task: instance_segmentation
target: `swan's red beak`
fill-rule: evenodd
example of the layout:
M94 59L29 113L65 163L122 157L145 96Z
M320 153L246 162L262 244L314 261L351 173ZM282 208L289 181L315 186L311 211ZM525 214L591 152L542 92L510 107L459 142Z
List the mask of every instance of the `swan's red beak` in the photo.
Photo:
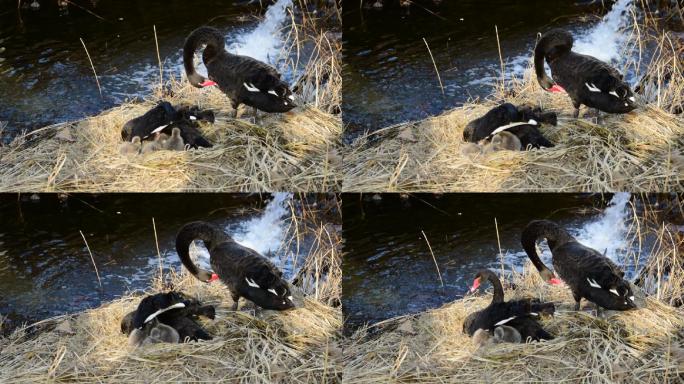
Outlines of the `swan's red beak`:
M202 87L206 87L213 86L217 85L217 83L213 81L209 80L207 80L202 83L200 83L201 88Z
M563 281L557 278L551 278L548 282L552 285L563 285Z
M219 279L218 275L216 273L212 273L211 277L208 282L211 282Z
M550 88L548 90L549 92L554 93L564 93L566 92L564 88L556 84L555 84Z
M472 293L476 291L479 288L480 284L480 279L478 276L473 282L472 288L471 286L469 292Z

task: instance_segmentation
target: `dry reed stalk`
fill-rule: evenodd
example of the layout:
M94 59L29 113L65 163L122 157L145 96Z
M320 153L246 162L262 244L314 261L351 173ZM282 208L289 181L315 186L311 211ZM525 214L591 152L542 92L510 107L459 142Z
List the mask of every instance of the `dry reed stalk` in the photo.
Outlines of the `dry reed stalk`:
M88 50L84 41L81 37L80 40L83 46L86 53L93 72L96 82L100 96L103 97L102 91L96 71L94 65L90 56Z
M96 273L96 275L100 288L101 290L102 288L102 284L97 266L90 248L89 247L88 243L82 231L80 229L79 232L84 241L86 247L88 251L93 266Z
M436 268L437 273L439 278L441 287L444 288L444 282L442 278L441 272L439 268L439 266L435 257L428 239L426 235L422 229L421 233L428 247L434 263Z
M432 62L435 70L442 94L445 95L444 87L441 78L440 74L433 56L431 52L430 48L425 38L423 38L423 40L425 44Z

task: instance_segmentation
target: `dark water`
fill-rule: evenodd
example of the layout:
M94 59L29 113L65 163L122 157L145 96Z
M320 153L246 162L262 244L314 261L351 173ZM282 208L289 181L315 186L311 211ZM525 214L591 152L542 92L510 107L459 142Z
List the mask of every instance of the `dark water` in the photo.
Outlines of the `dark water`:
M148 287L159 266L152 221L154 217L161 254L166 268L178 269L180 264L175 253L174 239L178 228L186 222L202 219L226 226L234 225L256 215L255 209L262 208L269 195L225 194L144 194L72 195L63 203L53 194L40 195L39 200L34 201L27 195L6 195L0 195L0 315L9 316L10 325L94 307L130 291ZM101 290L87 249L79 231L83 231L98 267L102 283Z
M256 25L255 16L263 11L258 2L253 5L245 5L248 1L220 0L187 1L183 0L72 0L66 14L61 13L54 0L39 0L42 6L39 11L23 10L17 11L17 1L2 0L0 4L0 46L5 50L0 55L0 127L6 123L5 136L53 123L80 118L91 115L129 99L148 96L159 81L158 63L153 28L155 24L162 61L179 51L187 34L196 27L207 24L226 30L239 30ZM84 40L98 74L103 94L100 98L91 67L79 38ZM166 79L173 73L179 80L181 72L165 63Z
M343 207L344 227L343 309L349 329L367 322L372 323L396 316L436 307L462 297L476 272L484 267L501 269L495 222L496 218L507 271L521 266L527 259L520 245L520 234L525 225L533 219L548 219L556 221L572 231L598 218L611 199L610 195L536 194L453 194L441 196L417 195L404 200L397 195L385 194L379 202L369 198L345 198ZM434 261L421 231L427 236L444 281L442 289ZM611 227L615 217L601 218Z
M344 30L343 115L347 127L347 141L366 131L372 131L392 124L438 114L443 111L459 105L471 98L484 97L492 93L493 85L501 75L500 63L495 30L497 25L507 72L528 64L519 57L533 50L537 32L553 26L569 26L576 22L578 16L597 10L572 0L494 0L482 1L476 0L442 1L439 6L428 0L419 1L410 8L410 13L396 5L398 1L384 1L390 4L381 11L359 8L359 0L344 1L343 26ZM443 95L429 54L423 39L428 42L444 86Z

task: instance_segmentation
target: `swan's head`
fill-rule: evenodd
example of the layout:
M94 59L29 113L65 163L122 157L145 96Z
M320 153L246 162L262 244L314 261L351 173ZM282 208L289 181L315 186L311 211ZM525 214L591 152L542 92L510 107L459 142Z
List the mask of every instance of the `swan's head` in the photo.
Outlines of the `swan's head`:
M558 277L554 272L546 268L539 272L543 280L548 283L552 285L556 285L560 286L563 285L563 281L560 279Z
M473 283L469 290L470 293L473 293L478 290L481 284L481 278L482 277L478 276L473 280Z
M193 74L188 75L188 80L193 87L201 88L218 85L217 84L217 83L211 80L207 79L201 75L197 73L193 73Z
M476 275L472 285L469 290L470 294L478 290L482 283L487 280L494 276L495 278L495 276L490 270L484 269L479 271Z

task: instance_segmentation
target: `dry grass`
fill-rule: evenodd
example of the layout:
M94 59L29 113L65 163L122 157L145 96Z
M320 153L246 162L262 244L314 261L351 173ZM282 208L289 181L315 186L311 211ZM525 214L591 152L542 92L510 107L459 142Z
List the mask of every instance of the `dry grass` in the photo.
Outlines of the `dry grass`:
M650 258L641 276L644 289L636 288L636 296L640 309L628 312L606 311L606 317L596 317L591 311L594 307L584 300L581 312L573 311L574 301L568 288L543 284L535 268L529 262L521 274L513 273L504 281L507 300L526 297L556 302L556 316L543 321L544 327L557 337L553 341L527 344L501 344L478 349L462 331L462 323L467 315L488 305L491 301L491 293L474 295L423 313L395 318L356 331L344 345L343 376L348 383L376 382L487 382L582 382L586 383L659 382L681 382L684 378L684 307L676 308L668 304L684 294L684 234L672 224L664 224L662 215L676 207L682 209L682 200L673 197L665 210L647 202L636 210L628 230L636 245L649 244Z
M171 285L206 303L217 306L216 320L202 320L207 330L216 337L212 341L182 344L158 344L131 350L127 344L127 338L120 332L119 323L123 315L137 307L140 297L129 295L95 309L41 322L28 328L18 329L9 337L0 339L0 382L7 383L60 381L77 382L210 382L221 381L251 383L292 382L340 382L341 369L338 364L340 353L337 342L342 323L341 309L330 305L334 301L339 302L339 257L340 237L331 224L314 217L317 213L307 206L301 214L293 214L289 233L291 242L298 242L307 236L314 236L314 245L308 254L298 255L307 259L298 277L300 282L293 291L298 308L284 312L260 310L243 300L239 312L230 312L231 298L223 284L205 284L188 275L166 275L164 281L157 279L151 293L162 290L162 285ZM68 323L73 334L61 332L54 325ZM326 273L316 266L326 266Z
M341 46L335 35L325 31L318 24L321 20L309 16L307 11L301 11L297 19L293 16L287 32L283 57L296 56L286 64L292 68L302 68L300 51L306 50L311 55L303 70L298 102L301 106L286 114L272 114L263 118L259 125L251 124L247 118L236 120L227 117L231 110L227 98L217 89L196 90L185 82L172 79L166 84L174 96L164 98L173 104L187 103L214 110L217 115L217 123L202 127L206 137L216 145L212 148L179 152L161 151L146 155L127 158L119 153L121 127L128 120L144 113L160 99L161 91L139 104L128 103L93 117L79 121L51 126L19 137L9 146L0 147L0 191L68 191L91 192L120 191L150 192L173 191L336 191L340 189L338 150L342 128L338 111L341 95L341 77L339 69ZM76 142L70 143L56 137L67 130ZM251 117L251 109L240 111Z
M385 191L457 192L530 191L662 191L681 190L684 179L684 116L671 114L684 101L684 67L681 58L684 42L673 33L656 34L636 23L630 41L639 50L651 45L657 47L653 59L647 65L651 76L638 100L643 106L630 114L605 116L602 125L597 125L594 118L571 119L572 105L567 95L551 94L539 88L530 65L523 79L511 81L505 89L499 85L494 94L485 101L469 103L438 116L420 121L396 125L359 137L345 153L342 178L344 191L372 192ZM521 152L503 151L471 158L460 153L463 145L462 133L466 124L502 102L536 105L559 114L558 127L547 126L542 128L543 134L557 144L556 148ZM628 63L636 67L640 63Z

